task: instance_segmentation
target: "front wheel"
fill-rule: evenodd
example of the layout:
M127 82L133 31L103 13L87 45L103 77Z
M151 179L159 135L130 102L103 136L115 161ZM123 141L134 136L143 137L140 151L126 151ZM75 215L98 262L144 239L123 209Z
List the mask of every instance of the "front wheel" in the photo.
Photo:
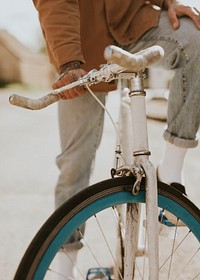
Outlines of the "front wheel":
M66 249L65 243L76 230L81 237L83 246L79 251L77 263L74 264L76 272L76 279L86 279L86 275L89 268L113 268L118 273L110 277L113 279L123 279L123 268L121 267L123 263L123 258L119 262L116 258L116 253L117 243L123 243L123 227L120 231L121 238L119 238L119 224L122 224L117 209L121 205L129 203L138 203L145 206L145 182L142 181L140 192L136 195L132 195L131 190L135 181L135 177L121 177L103 181L85 189L73 197L56 210L42 227L33 240L27 250L20 264L15 276L15 280L24 279L28 280L49 279L57 279L55 275L61 276L62 279L69 279L67 275L60 275L57 267L57 253L61 251L66 255L66 259L70 258L71 252ZM158 201L159 209L165 209L177 217L177 220L181 220L185 226L177 227L169 227L159 223L159 245L160 267L159 269L160 279L198 279L200 272L200 249L199 245L200 237L200 210L186 197L181 193L163 183L158 182ZM148 262L148 248L143 250L143 254L136 258L134 279L149 279ZM140 237L143 236L144 244L146 246L146 237L145 218L144 216L140 233ZM79 227L87 221L84 235L81 231ZM104 279L108 279L105 274Z

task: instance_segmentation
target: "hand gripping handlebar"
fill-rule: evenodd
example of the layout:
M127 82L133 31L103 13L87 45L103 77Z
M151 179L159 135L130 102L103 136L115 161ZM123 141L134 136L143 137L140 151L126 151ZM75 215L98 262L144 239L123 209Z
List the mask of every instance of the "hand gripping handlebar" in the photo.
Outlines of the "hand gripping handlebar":
M95 70L95 69L91 71L83 77L72 83L60 88L53 90L48 94L38 99L32 99L14 94L10 96L9 101L12 105L14 105L28 109L35 110L42 109L60 100L58 93L63 92L72 88L79 86L89 85L95 84L101 82L108 82L117 78L117 74L127 70L134 72L137 72L143 69L148 67L152 64L159 60L164 54L164 52L162 48L158 46L154 46L146 49L134 54L130 54L129 52L123 50L118 47L114 46L108 46L105 50L104 55L107 60L113 64L107 64L102 66L99 70Z

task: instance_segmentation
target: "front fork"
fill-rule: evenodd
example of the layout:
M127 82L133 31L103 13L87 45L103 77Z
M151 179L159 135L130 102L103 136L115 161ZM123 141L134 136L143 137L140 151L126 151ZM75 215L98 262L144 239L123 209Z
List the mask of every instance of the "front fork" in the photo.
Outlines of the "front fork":
M132 142L131 144L133 153L134 164L126 164L126 160L122 156L119 146L116 152L116 156L117 160L124 160L124 164L121 166L116 168L116 175L123 176L132 174L137 178L132 190L133 195L137 195L140 189L140 185L142 177L145 176L146 198L146 219L147 241L149 264L149 280L159 280L158 272L159 266L158 243L158 215L157 210L158 206L157 201L157 181L155 168L149 160L150 151L149 153L146 113L145 94L143 83L143 72L137 73L124 73L120 74L122 79L128 79L130 92L129 91L132 125L126 123L126 119L121 120L122 126L122 130L125 125L126 130L121 132L122 137L122 150L128 146L124 142L124 140L131 138L126 135L127 125L129 130L132 126ZM125 240L125 262L126 264L124 272L124 280L130 280L134 279L135 260L138 248L138 235L140 220L140 210L137 205L133 205L129 204L127 208L126 228L127 228ZM122 117L124 116L124 112L121 113ZM132 241L136 239L136 243Z

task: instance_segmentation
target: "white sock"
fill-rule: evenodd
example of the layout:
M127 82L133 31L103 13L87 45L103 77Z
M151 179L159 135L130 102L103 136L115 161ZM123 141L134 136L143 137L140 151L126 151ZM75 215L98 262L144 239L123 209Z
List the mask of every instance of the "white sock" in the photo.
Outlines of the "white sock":
M184 184L183 179L182 169L183 169L184 160L187 150L186 148L181 148L169 142L167 142L166 141L164 150L163 157L158 167L158 176L159 180L169 184L173 182Z
M76 262L78 252L77 250L75 251L70 252L69 255L64 252L64 250L59 252L58 252L57 256L58 266L58 270L59 276L58 274L57 280L69 279L70 280L75 279L74 276L74 266Z

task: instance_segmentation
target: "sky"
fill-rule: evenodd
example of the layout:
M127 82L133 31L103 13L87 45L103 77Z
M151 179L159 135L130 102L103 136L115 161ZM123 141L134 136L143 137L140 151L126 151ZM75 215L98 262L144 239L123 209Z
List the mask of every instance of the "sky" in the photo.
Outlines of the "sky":
M37 12L33 4L32 0L5 0L7 1L0 0L0 29L5 29L7 30L28 47L32 49L37 51L41 46L42 39L42 35L39 23L38 18ZM200 7L199 0L180 0L184 3Z
M41 45L41 40L42 36L39 23L38 18L37 12L31 0L5 0L7 1L0 0L0 29L5 29L13 35L20 41L28 47L34 50L38 50Z

